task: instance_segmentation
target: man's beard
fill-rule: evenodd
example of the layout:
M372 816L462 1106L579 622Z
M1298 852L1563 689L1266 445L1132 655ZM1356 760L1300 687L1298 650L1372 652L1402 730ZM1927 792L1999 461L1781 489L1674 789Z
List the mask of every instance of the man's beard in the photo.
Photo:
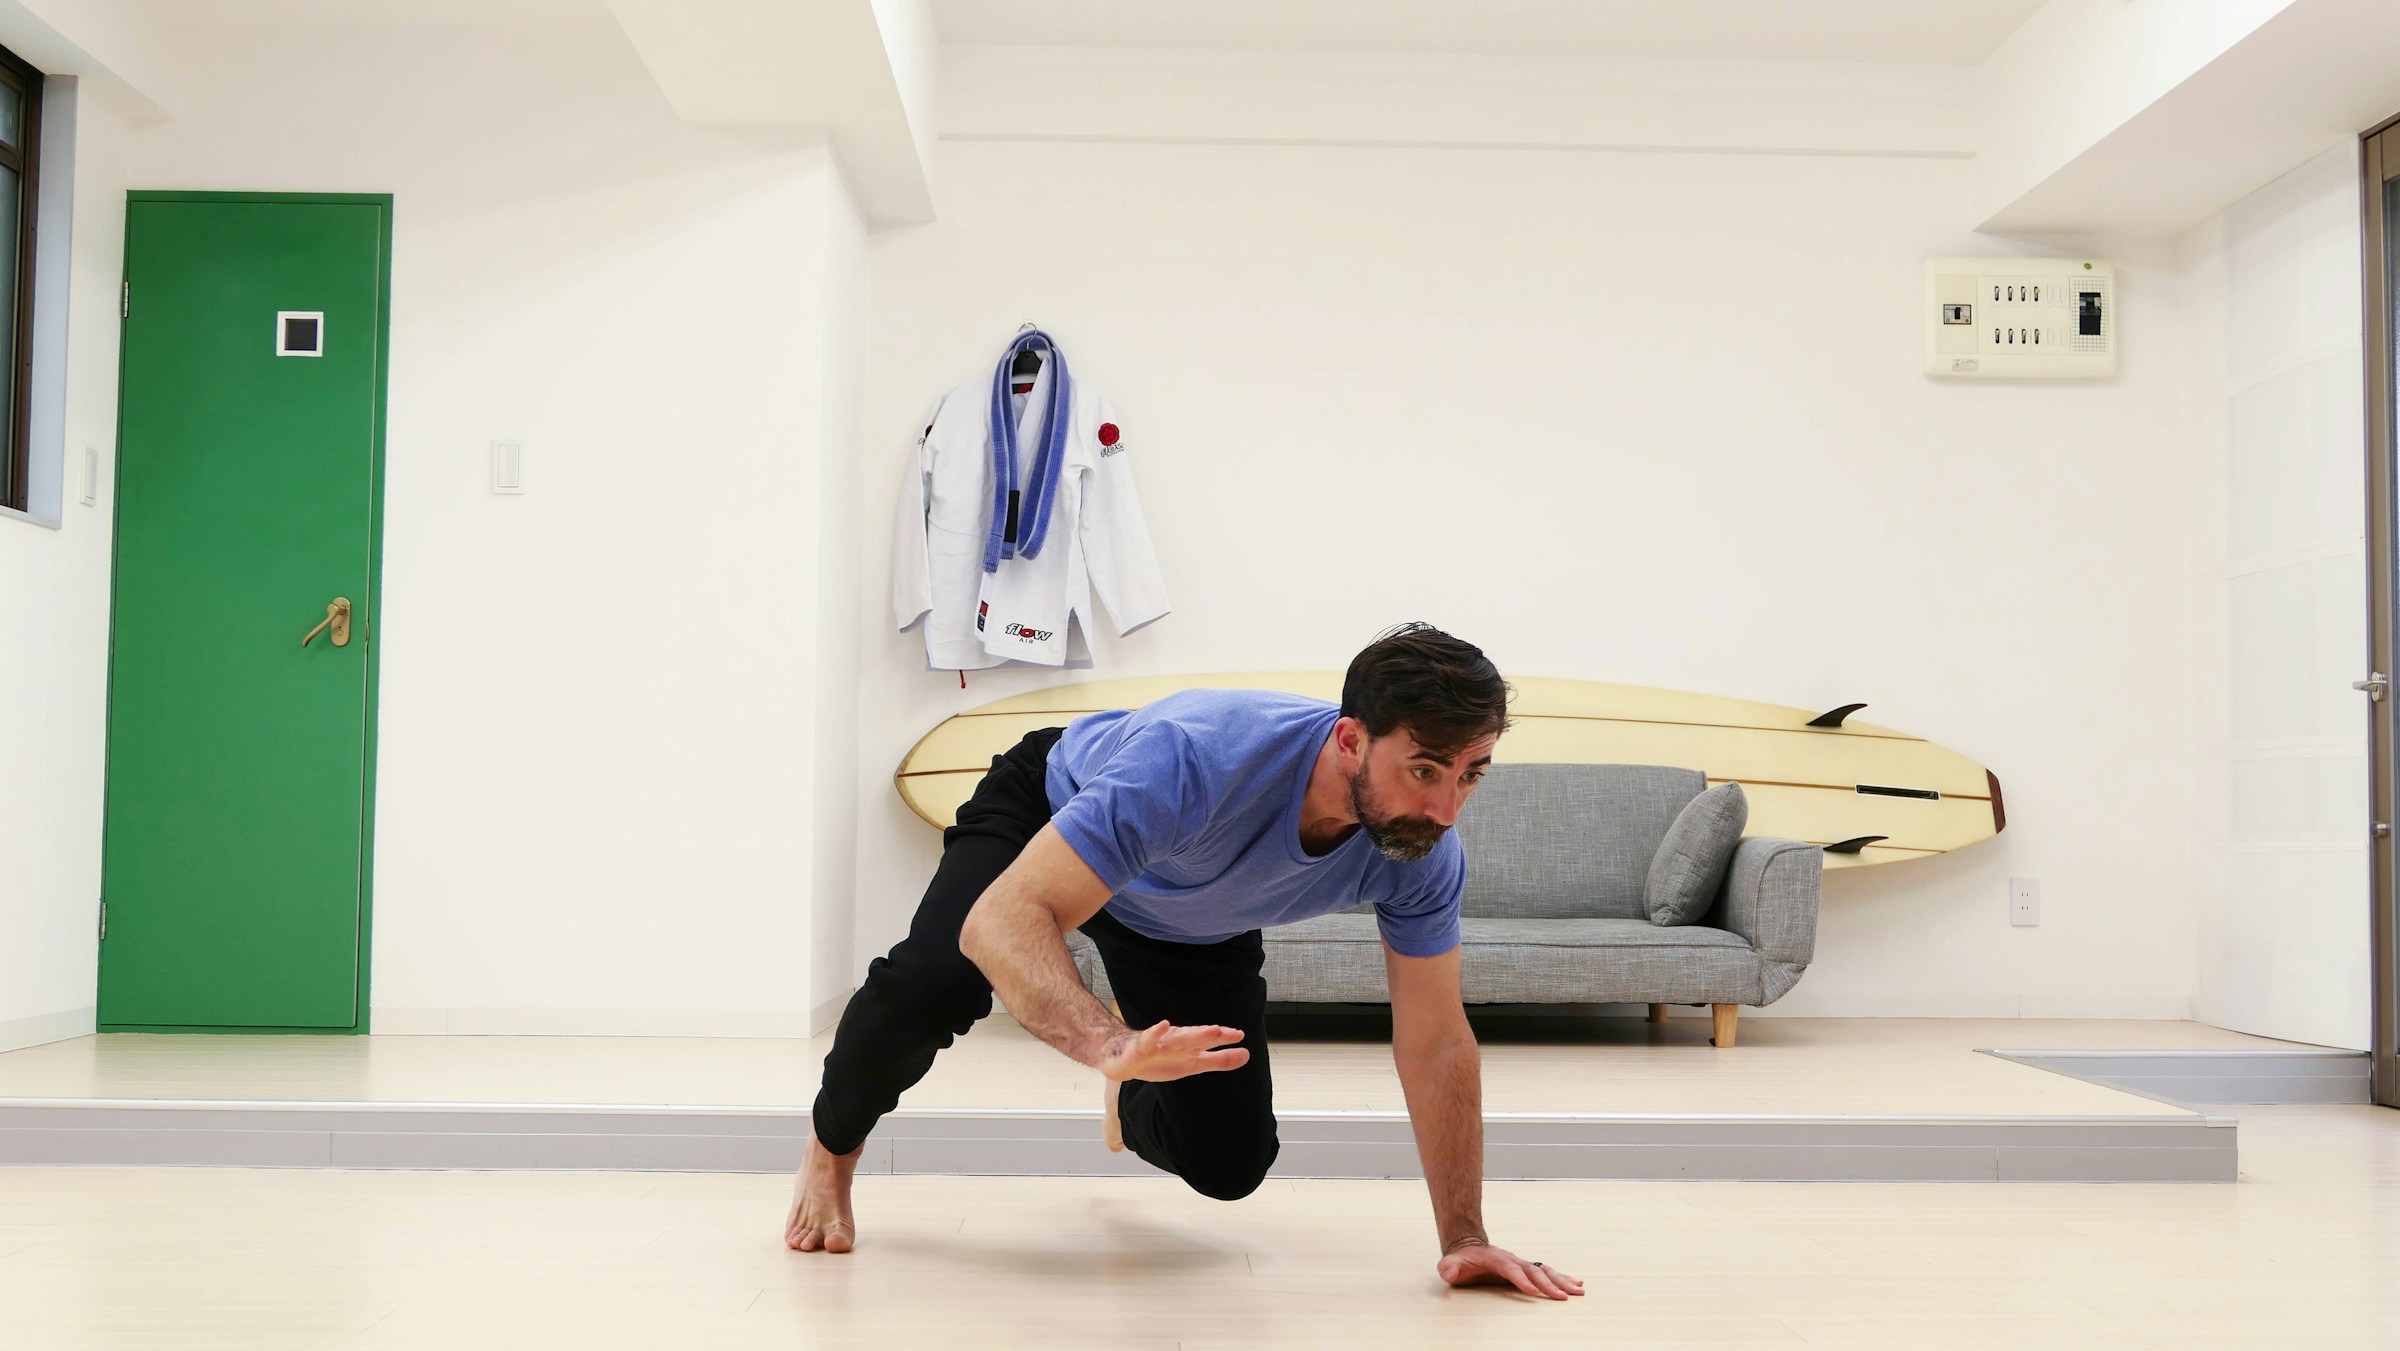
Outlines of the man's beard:
M1400 862L1419 862L1431 853L1447 830L1431 818L1391 816L1380 814L1364 763L1350 777L1350 805L1367 837L1386 858Z

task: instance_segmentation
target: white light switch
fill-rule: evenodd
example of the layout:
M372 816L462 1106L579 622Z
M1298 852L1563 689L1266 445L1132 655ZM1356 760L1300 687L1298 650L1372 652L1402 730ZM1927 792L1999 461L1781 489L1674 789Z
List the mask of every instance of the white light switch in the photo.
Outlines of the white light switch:
M98 493L99 467L99 455L95 448L86 445L83 450L83 482L79 500L86 505L96 505Z
M524 446L519 441L498 441L491 445L491 491L496 494L523 494L525 490Z

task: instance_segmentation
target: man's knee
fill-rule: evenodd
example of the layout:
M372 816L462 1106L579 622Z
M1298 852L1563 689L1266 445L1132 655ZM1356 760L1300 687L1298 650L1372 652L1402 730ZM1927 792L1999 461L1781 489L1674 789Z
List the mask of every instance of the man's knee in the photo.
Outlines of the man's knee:
M946 980L929 989L923 1012L939 1026L954 1035L962 1035L977 1022L991 1013L994 1006L993 991L978 969L961 957Z
M1279 1152L1279 1142L1270 1129L1263 1139L1246 1145L1234 1144L1212 1150L1204 1157L1195 1160L1182 1171L1188 1184L1205 1196L1224 1201L1239 1200L1251 1194L1261 1185Z
M853 999L852 1007L873 1004L880 1016L901 1018L959 1035L993 1010L993 991L982 971L954 947L909 943L870 963L865 993L872 991L870 999Z

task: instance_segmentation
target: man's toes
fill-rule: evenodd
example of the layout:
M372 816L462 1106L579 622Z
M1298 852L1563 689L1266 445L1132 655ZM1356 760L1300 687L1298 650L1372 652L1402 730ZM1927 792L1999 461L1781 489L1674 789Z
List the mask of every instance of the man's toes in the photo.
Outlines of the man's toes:
M822 1240L824 1250L829 1253L848 1253L854 1248L855 1237L847 1225L837 1224L826 1230Z

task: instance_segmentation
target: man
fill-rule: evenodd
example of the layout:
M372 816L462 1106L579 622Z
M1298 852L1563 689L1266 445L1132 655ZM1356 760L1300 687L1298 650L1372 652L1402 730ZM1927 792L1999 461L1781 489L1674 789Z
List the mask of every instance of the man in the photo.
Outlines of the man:
M945 836L945 854L904 941L871 965L830 1049L786 1228L787 1246L803 1252L850 1252L856 1238L850 1181L864 1138L949 1043L990 1010L994 992L1029 1031L1106 1079L1104 1136L1212 1197L1233 1201L1257 1188L1278 1151L1264 1024L1263 928L1373 903L1384 940L1398 1068L1436 1216L1440 1276L1450 1284L1502 1283L1555 1300L1583 1293L1577 1279L1489 1244L1482 1225L1479 1055L1461 1001L1458 907L1466 860L1449 827L1483 775L1507 720L1508 687L1479 648L1415 623L1384 634L1354 659L1339 705L1264 691L1201 690L1035 732L998 759ZM1063 936L1079 928L1095 943L1125 1016L1121 1020L1083 988Z

